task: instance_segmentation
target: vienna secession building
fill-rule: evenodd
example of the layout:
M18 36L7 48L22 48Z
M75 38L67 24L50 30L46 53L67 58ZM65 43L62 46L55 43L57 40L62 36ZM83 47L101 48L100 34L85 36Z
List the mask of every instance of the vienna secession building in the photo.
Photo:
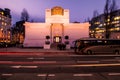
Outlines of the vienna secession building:
M64 9L58 6L57 6L50 9L46 9L45 23L34 23L26 22L25 25L25 37L24 44L23 42L24 47L43 47L48 43L49 45L49 42L51 46L56 44L59 43L68 44L71 48L73 45L73 41L80 38L85 37L89 37L89 25L90 27L89 23L70 23L69 20L69 11L68 9Z

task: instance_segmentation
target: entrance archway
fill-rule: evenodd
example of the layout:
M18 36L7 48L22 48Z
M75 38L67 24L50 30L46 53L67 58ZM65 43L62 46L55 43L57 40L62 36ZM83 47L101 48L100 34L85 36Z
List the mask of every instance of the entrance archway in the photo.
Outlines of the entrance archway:
M61 43L62 41L62 40L61 36L54 36L53 38L53 42L56 43Z

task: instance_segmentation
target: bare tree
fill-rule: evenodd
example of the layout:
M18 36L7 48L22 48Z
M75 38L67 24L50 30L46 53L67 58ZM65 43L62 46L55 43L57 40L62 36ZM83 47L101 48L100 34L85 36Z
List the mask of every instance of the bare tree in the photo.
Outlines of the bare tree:
M21 20L24 21L28 21L29 19L29 15L26 9L24 8L22 12L21 13Z
M112 18L114 17L113 13L116 9L117 11L117 6L115 0L110 1L112 0L106 0L105 9L104 7L104 11L105 25L105 38L109 39L110 37L110 31L109 30L112 24L113 19Z
M105 24L105 38L108 39L110 35L109 30L109 24L108 20L110 16L109 17L110 9L110 0L106 0L105 9L104 7L104 12Z
M94 10L93 13L93 18L99 16L99 14L97 10Z
M112 12L118 9L118 6L116 4L116 0L112 0L112 3L110 7L110 12Z

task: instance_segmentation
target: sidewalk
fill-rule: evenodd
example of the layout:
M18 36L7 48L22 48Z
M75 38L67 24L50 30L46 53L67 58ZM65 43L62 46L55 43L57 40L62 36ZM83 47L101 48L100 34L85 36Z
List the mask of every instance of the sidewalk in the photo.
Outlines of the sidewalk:
M34 54L35 55L47 54L51 54L62 55L74 54L74 50L73 49L65 50L59 50L52 48L53 49L48 49L34 48L20 48L15 47L11 48L0 48L0 53L3 54L17 54L22 55L22 54L26 55L24 54L29 55L27 54L32 55Z

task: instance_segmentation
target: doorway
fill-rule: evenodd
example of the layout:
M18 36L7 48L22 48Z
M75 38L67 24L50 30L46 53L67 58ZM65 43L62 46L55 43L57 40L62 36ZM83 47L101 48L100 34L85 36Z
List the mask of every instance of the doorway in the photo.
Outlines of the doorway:
M61 43L62 42L62 38L59 36L54 36L53 41L55 43Z

